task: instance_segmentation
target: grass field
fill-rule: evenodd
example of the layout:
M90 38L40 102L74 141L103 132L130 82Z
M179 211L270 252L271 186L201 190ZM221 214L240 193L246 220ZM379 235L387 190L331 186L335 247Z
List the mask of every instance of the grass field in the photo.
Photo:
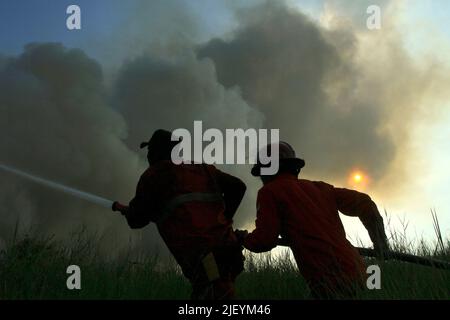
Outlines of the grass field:
M50 239L28 238L13 241L0 255L0 299L187 299L191 293L189 285L174 262L166 262L162 265L157 255L132 258L126 256L113 260L104 259L96 251L95 240L80 236L71 247ZM238 278L236 283L238 299L310 299L309 289L289 257L288 250L284 256L274 256L269 254L257 255L246 253L246 269ZM380 264L382 290L365 290L358 293L358 299L450 299L450 271L390 260L382 262L368 259L367 264ZM428 256L450 261L450 242L441 239L434 245L428 245L422 242L414 248L395 232L391 238L392 246L398 251L409 252L423 256ZM81 267L81 290L68 290L66 286L67 275L66 270L71 263Z

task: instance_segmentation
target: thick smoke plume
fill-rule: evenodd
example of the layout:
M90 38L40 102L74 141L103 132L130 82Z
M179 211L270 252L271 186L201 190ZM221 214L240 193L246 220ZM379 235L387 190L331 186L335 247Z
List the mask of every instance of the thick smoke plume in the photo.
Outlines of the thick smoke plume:
M99 64L85 55L81 50L69 50L58 44L30 44L20 56L6 59L0 72L0 93L1 133L0 147L2 151L0 162L19 168L46 178L112 199L132 196L135 181L142 166L138 157L128 149L122 141L126 134L126 124L122 116L105 104L105 89L102 83L102 71ZM108 241L116 237L118 224L113 224L118 218L89 204L23 180L1 171L0 195L1 199L1 236L8 238L17 224L27 233L32 226L39 235L45 230L59 235L67 234L80 224L84 223L104 233ZM119 228L119 234L125 235L125 228Z
M389 173L393 166L399 167L404 159L399 152L412 116L403 117L406 111L421 112L420 105L439 89L439 73L425 64L419 68L408 57L400 45L398 34L390 28L381 36L330 20L327 28L281 2L268 2L236 11L236 29L222 37L199 43L191 37L172 32L165 39L163 35L134 51L127 46L126 54L112 72L81 50L68 48L56 43L29 44L20 55L13 57L0 56L0 162L108 198L126 201L132 197L139 174L146 168L145 155L137 149L140 142L149 138L154 129L192 128L193 120L203 120L205 127L226 128L279 128L282 139L289 141L306 161L306 176L343 183L350 170L356 166L368 172L374 181L389 183ZM152 248L162 245L153 226L140 232L130 232L121 217L78 200L36 186L0 171L0 237L5 241L10 238L18 222L24 232L32 226L40 233L67 235L77 225L83 223L102 234L105 250L125 245L131 241L139 246ZM249 183L249 193L237 217L238 224L247 225L254 220L255 193L259 183L248 174L249 167L225 167ZM183 27L190 24L183 13Z
M111 93L107 93L103 83L101 66L79 50L69 50L58 44L33 44L26 47L24 53L17 57L5 60L0 75L0 101L2 117L0 133L5 139L1 139L1 162L74 187L112 199L129 200L133 194L139 174L145 169L145 152L140 156L134 152L141 141L147 140L156 128L192 127L193 120L203 120L206 126L221 128L245 128L259 126L261 116L249 107L242 99L237 89L225 89L215 78L214 67L210 61L198 61L192 52L179 58L166 59L150 55L144 55L125 64ZM128 244L127 238L132 235L122 218L109 212L22 180L5 172L1 172L1 211L2 221L0 233L5 238L10 237L17 222L25 232L33 226L37 232L48 231L62 235L68 233L81 223L105 235L106 247L113 239L118 243ZM154 247L160 244L155 228L150 228L139 235L148 246Z

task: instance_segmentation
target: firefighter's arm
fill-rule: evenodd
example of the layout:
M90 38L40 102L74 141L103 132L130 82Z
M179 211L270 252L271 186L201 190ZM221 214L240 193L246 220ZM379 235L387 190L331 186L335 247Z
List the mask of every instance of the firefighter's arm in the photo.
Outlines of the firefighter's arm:
M114 202L113 207L113 211L120 211L124 215L127 220L129 226L133 229L137 229L142 228L149 224L150 220L149 213L150 212L148 196L146 190L146 179L144 175L142 175L137 185L135 197L131 200L128 206L123 205L118 202Z
M269 251L278 245L278 237L280 233L280 223L278 215L277 208L274 196L267 190L262 189L258 194L257 207L257 216L255 224L256 227L254 231L249 234L243 241L243 246L250 251L258 253L261 252Z
M343 188L334 188L334 191L338 210L344 214L350 216L357 216L361 221L368 232L374 246L374 249L381 253L389 251L389 247L382 217L376 205L368 195L357 191Z
M225 209L224 214L227 219L232 220L243 198L246 191L246 185L238 178L234 176L228 174L216 169L215 172L215 176L218 184L223 194L225 205Z

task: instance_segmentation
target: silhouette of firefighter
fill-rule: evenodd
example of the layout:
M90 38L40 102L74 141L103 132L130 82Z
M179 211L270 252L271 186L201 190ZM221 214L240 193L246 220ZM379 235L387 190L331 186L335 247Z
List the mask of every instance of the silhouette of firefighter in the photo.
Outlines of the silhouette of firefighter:
M136 194L127 207L115 201L112 210L122 212L131 228L143 228L151 222L155 222L162 238L192 285L192 299L230 299L234 297L234 280L243 269L243 248L238 242L232 228L233 217L246 191L246 186L240 179L220 171L212 165L200 164L174 164L171 160L171 152L181 140L173 137L171 132L157 129L149 141L141 144L141 148L147 147L149 167L141 176L137 186Z
M287 142L281 142L277 145L279 149L279 171L273 175L261 175L262 164L258 161L251 170L252 176L259 176L263 182L263 187L258 191L256 226L255 230L249 234L244 230L237 230L236 233L244 247L253 252L264 252L270 250L282 242L290 246L300 271L308 283L313 297L319 299L353 298L357 288L365 284L366 271L363 259L347 239L338 211L346 215L358 217L366 228L377 252L381 254L389 249L382 218L375 204L368 195L352 190L335 187L327 183L298 179L298 175L305 164L304 160L297 158L294 150ZM269 145L265 151L270 153L276 145Z

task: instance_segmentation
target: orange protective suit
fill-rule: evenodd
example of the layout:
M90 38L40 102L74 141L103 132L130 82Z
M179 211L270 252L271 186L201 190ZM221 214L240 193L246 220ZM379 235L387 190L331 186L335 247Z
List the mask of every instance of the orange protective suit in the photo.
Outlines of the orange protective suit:
M374 229L377 220L382 219L374 203L368 195L352 190L334 187L330 184L299 179L290 174L280 174L261 188L258 194L257 209L256 229L245 238L244 245L248 250L255 252L269 251L277 245L279 235L289 244L301 273L307 281L315 297L331 297L333 293L348 294L353 284L362 285L365 274L365 268L363 260L357 251L347 239L338 211L350 216L358 216L369 231Z
M232 218L243 197L246 188L244 183L237 178L220 171L213 166L200 164L186 164L176 165L169 160L157 162L144 172L139 181L134 199L130 202L128 210L125 215L131 228L142 228L150 222L156 223L159 232L167 246L181 267L184 274L190 281L193 287L193 298L223 299L233 297L233 284L235 277L243 270L243 261L242 250L232 230ZM214 256L220 277L212 281L205 270L202 259L211 252Z

